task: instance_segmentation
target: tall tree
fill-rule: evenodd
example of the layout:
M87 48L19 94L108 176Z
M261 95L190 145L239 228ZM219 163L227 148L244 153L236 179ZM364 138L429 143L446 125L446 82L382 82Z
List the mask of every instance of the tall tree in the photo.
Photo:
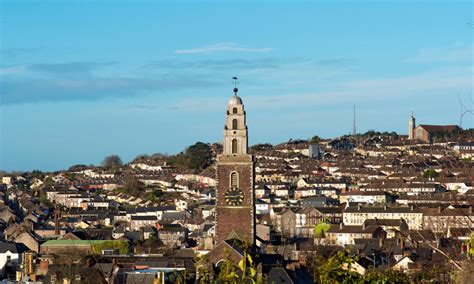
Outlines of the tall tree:
M135 195L139 193L144 187L144 185L142 182L141 183L137 177L130 173L126 173L124 177L124 187L127 191L129 193L133 195Z
M317 135L313 136L310 140L311 145L312 144L316 144L320 142L321 140L321 138Z
M212 150L209 144L198 142L193 145L189 146L186 150L182 152L177 155L170 157L168 160L169 163L181 169L189 169L197 171L200 171L211 165L212 161Z
M211 148L210 145L202 142L197 142L197 143L187 148L186 153L188 157L189 161L189 167L192 169L198 170L202 170L211 164L212 156Z
M119 156L114 154L115 155L112 155L105 157L101 164L104 168L109 169L116 169L122 166L124 164Z

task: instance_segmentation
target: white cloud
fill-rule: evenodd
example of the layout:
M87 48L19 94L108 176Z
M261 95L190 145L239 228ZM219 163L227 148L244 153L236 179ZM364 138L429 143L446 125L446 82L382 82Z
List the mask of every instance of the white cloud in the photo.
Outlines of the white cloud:
M472 82L472 75L464 69L455 69L449 68L400 77L383 78L351 81L343 83L334 81L334 87L320 92L295 93L289 92L273 96L252 95L253 90L247 90L243 98L244 102L248 108L255 110L288 109L299 109L303 107L314 107L338 104L347 104L376 101L399 101L403 99L407 101L417 100L419 102L428 97L434 98L441 95L446 98L453 96L456 100L455 95L459 92L470 90ZM187 98L178 102L174 107L180 110L203 112L222 110L225 105L226 98L201 97L199 98Z
M0 75L18 75L24 73L26 70L26 66L22 65L15 65L17 66L1 67L0 68Z
M234 43L218 43L216 44L202 47L189 49L177 50L174 52L177 54L192 54L205 53L226 52L267 52L272 51L272 48L256 48L252 47L240 46Z
M422 49L413 57L408 58L403 61L411 63L421 63L444 62L472 61L474 52L474 44L466 45L461 45L457 44L449 47L441 48L428 48Z

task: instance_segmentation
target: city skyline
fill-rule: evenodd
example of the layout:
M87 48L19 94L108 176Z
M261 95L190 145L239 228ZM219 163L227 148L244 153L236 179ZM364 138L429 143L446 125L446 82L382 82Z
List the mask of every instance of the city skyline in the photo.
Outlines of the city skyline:
M468 103L472 93L473 51L472 3L439 1L433 3L400 1L381 4L340 2L334 4L301 2L298 6L283 2L191 3L183 1L178 3L141 1L138 5L125 1L120 5L103 2L74 2L66 4L51 0L45 3L5 1L1 3L3 12L0 76L1 170L59 170L75 164L98 164L108 154L119 154L126 162L138 155L159 152L176 153L197 141L221 142L222 110L232 92L232 76L239 76L239 91L250 113L248 118L250 145L265 142L275 143L317 135L328 138L351 133L353 105L357 107L357 127L359 134L371 129L407 134L408 119L413 110L418 124L458 124L460 110L458 94ZM463 123L464 128L474 128L473 116L465 116Z

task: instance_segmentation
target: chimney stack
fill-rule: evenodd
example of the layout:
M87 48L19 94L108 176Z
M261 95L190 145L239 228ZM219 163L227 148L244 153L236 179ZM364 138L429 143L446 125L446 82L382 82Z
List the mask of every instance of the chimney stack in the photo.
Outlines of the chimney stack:
M140 227L139 232L140 237L139 235L139 237L142 242L145 238L144 237L144 227Z
M59 236L60 234L60 213L59 209L56 208L54 212L55 229L55 235Z

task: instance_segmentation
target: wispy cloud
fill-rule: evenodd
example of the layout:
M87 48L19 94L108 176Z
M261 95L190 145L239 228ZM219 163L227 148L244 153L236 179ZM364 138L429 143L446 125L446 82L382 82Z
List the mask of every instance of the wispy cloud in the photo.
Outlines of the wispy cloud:
M16 47L14 48L6 48L1 50L1 54L6 57L17 57L23 55L27 55L36 53L40 51L41 51L42 48L38 47Z
M405 62L410 63L421 63L444 62L448 62L471 61L472 63L474 52L474 43L469 45L454 45L449 47L439 48L429 48L421 49L415 56L405 59Z
M386 78L378 78L366 80L358 80L335 84L333 88L328 90L317 92L286 92L276 95L269 96L263 95L252 96L252 90L247 91L249 95L243 97L245 104L251 109L265 111L279 109L297 109L318 107L337 104L344 104L348 102L363 102L370 103L375 101L396 102L410 101L415 97L436 100L436 96L441 96L446 97L446 94L452 93L453 97L457 91L464 90L470 90L472 77L470 74L465 74L460 70L444 69L436 71L416 74L409 76ZM225 103L224 99L217 100L211 97L200 97L199 100L192 98L186 98L175 104L175 108L185 111L194 111L198 112L209 111L218 111Z
M0 82L0 104L6 105L11 104L70 101L84 101L108 98L116 98L127 97L159 91L180 90L191 88L208 88L216 83L201 76L190 76L176 72L152 77L138 76L101 76L93 72L98 68L111 63L76 62L56 64L40 64L16 66L12 66L0 69L0 73L5 75Z
M159 107L155 105L136 104L130 106L133 107L131 108L137 109L141 111L154 111L159 110Z
M115 62L68 62L66 63L40 64L32 64L26 66L29 71L38 72L56 75L76 74L81 75L89 75L95 70L101 67L109 66L115 64Z
M355 63L357 61L355 60L350 58L340 57L339 57L337 58L317 59L312 61L315 65L324 66L344 66Z
M15 66L0 67L0 75L6 76L11 75L19 75L25 72L26 70L26 66L24 65L13 65Z
M155 61L145 66L150 68L165 69L179 69L183 68L198 69L262 69L268 69L277 68L284 63L282 60L275 58L243 59L245 58L237 58L233 59L214 59L192 60L194 61L186 60L165 60ZM299 61L302 59L295 59L295 61Z
M237 44L233 43L218 43L216 44L202 47L187 49L182 49L174 51L177 54L194 54L205 53L226 52L268 52L274 50L271 48L258 48L245 46L241 46Z
M57 75L61 77L69 76L73 75L84 76L88 76L92 74L92 72L102 67L110 66L116 63L112 62L67 62L65 63L43 63L37 64L15 65L0 67L0 75L39 75L37 74L46 75Z
M164 69L180 69L184 68L191 69L214 69L218 70L233 69L274 69L290 65L301 65L331 67L336 67L345 66L353 63L354 60L347 58L337 58L315 59L296 57L288 58L264 57L266 58L257 58L253 59L245 58L217 59L185 60L180 59L170 60L164 60L154 61L144 66L147 68Z

